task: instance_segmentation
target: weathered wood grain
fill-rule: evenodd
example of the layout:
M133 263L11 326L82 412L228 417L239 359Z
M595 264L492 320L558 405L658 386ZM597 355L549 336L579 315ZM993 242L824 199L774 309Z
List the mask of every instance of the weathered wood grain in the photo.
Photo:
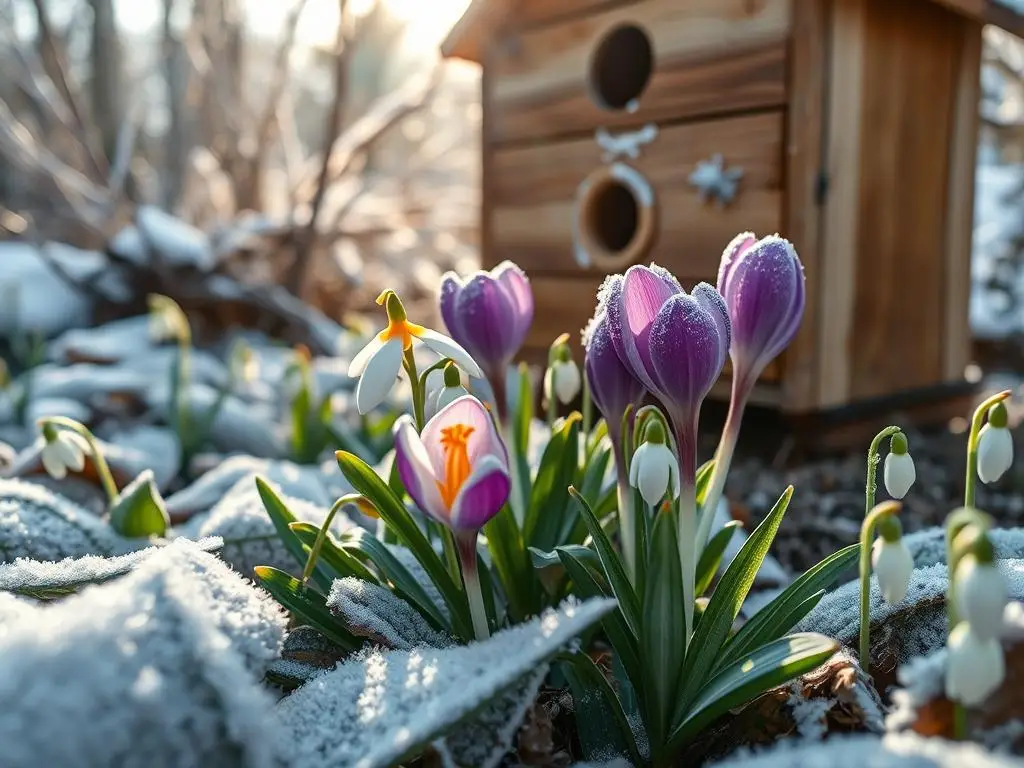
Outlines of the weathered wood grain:
M821 250L821 207L818 197L819 174L824 170L824 106L826 95L828 4L822 0L792 0L793 28L789 70L791 99L786 121L786 164L787 186L784 203L783 234L794 243L805 267L806 299L804 317L800 330L785 352L784 407L789 412L805 412L817 406L819 361L816 353L821 312L828 311L821 301L823 260L819 257Z
M960 39L956 67L955 99L950 154L950 170L946 221L945 270L943 376L949 380L962 379L971 355L971 338L969 321L970 275L975 192L975 175L979 120L980 78L982 43L982 25L965 18L960 25Z
M786 49L790 26L790 0L647 0L576 17L538 29L516 32L511 30L495 41L493 62L494 88L486 108L493 112L493 139L498 142L518 141L593 131L599 126L611 127L784 105L786 98ZM654 51L654 71L635 111L609 111L596 106L588 90L592 54L607 31L622 24L636 24L648 34Z
M855 308L850 350L851 398L866 398L937 383L943 379L945 249L951 137L963 19L929 0L870 1L865 10L864 90L862 107Z
M611 8L624 6L637 2L643 2L647 0L559 0L555 3L551 0L518 0L509 18L508 29L513 30L536 27L561 20Z
M770 113L663 128L655 140L632 165L642 173L654 188L659 208L660 232L649 257L681 274L716 274L722 249L739 231L752 230L761 235L777 232L781 224L783 113ZM488 209L491 217L489 228L493 252L487 260L512 259L532 273L576 274L582 271L574 259L572 225L577 186L601 161L600 149L589 138L495 151L489 165ZM718 152L723 154L727 165L740 167L745 171L736 200L725 208L702 201L687 179L697 162Z

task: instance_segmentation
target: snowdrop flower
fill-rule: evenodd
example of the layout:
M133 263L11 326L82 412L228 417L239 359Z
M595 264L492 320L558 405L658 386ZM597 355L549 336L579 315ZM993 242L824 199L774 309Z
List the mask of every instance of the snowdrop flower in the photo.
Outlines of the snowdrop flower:
M890 496L896 499L902 499L910 489L916 479L916 470L913 460L908 451L907 437L901 432L897 432L891 436L890 445L890 451L886 457L883 470L883 478L886 489Z
M582 380L579 368L572 358L570 348L564 340L568 337L564 333L553 346L550 363L544 377L544 387L545 395L550 402L555 398L564 405L569 404L580 392Z
M176 340L183 344L191 341L191 332L187 318L180 306L171 298L157 294L153 294L148 297L149 308L148 329L151 341L158 343L169 340Z
M459 398L470 394L468 390L463 386L460 372L456 365L449 361L445 366L441 375L443 379L441 385L429 389L425 405L425 417L430 419L445 407Z
M410 496L423 513L455 531L477 531L500 510L507 500L511 487L507 452L484 405L474 397L466 395L445 406L424 425L422 435L417 434L413 420L405 414L395 424L395 460L399 475Z
M977 469L979 478L988 485L995 482L1011 467L1013 460L1013 446L1011 434L1007 426L1008 419L1005 405L1001 401L991 407L988 414L988 421L979 433L977 455Z
M86 453L90 451L88 442L81 436L71 431L59 429L48 423L43 426L45 442L41 454L42 463L49 476L59 480L65 478L69 468L74 472L80 472L84 469Z
M956 567L954 597L957 611L960 618L969 623L973 633L983 640L998 638L1002 630L1004 613L1008 598L1006 581L992 560L991 545L982 537L983 546L963 556Z
M1005 676L1005 664L1002 649L997 639L980 637L969 622L961 621L949 635L945 687L946 697L970 707L981 703L1000 686Z
M648 506L656 507L670 490L674 500L679 494L678 462L672 451L666 444L666 436L664 428L657 419L652 419L646 429L644 441L634 454L630 468L630 484L639 490Z
M890 604L897 604L904 599L914 567L913 557L902 538L902 525L896 516L885 516L878 525L879 535L872 546L872 564L883 599Z
M466 350L453 340L431 329L409 322L404 306L394 291L386 290L377 298L377 303L385 306L388 318L388 327L375 336L352 360L348 373L350 377L359 379L356 391L356 404L360 414L367 414L385 400L395 383L401 369L405 352L412 348L414 340L418 340L438 355L449 358L472 377L483 378L483 372Z

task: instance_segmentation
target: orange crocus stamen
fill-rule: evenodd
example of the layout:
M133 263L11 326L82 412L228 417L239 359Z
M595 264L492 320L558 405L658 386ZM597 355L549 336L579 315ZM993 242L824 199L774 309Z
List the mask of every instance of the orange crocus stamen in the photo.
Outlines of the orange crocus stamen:
M424 330L424 327L406 320L390 320L387 328L380 332L379 337L381 341L386 342L394 338L401 338L404 350L412 348L413 338L420 336Z
M456 424L441 430L441 442L445 455L444 479L437 481L439 493L446 507L450 510L459 491L472 471L468 455L468 439L476 428L461 424Z

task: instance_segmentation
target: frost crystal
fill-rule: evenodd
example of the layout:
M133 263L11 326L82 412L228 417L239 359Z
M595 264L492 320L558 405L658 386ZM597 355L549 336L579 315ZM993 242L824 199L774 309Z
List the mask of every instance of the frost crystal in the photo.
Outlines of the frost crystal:
M772 747L752 754L748 751L713 764L713 768L817 768L824 766L831 768L958 768L965 766L973 768L1009 768L1021 765L1018 758L993 754L978 745L967 742L956 743L933 737L927 738L908 733L904 734L888 734L881 738L865 735L835 736L825 742L788 739L778 742Z
M371 651L315 678L277 705L282 726L277 753L285 765L306 768L345 766L352 768L384 768L416 754L474 715L481 706L505 706L495 700L509 689L521 694L520 681L533 675L553 654L615 607L613 600L593 600L577 605L567 604L532 621L503 631L485 642L442 649L421 648L411 651Z
M37 484L22 481L0 479L0 559L6 563L22 557L37 560L58 560L92 554L108 555L124 551L129 545L92 513Z
M146 767L204 765L270 767L274 722L269 716L271 700L256 678L278 650L285 618L270 598L246 584L212 556L182 542L149 556L133 573L113 583L90 587L58 603L32 608L13 621L4 621L0 644L0 765L10 768L50 765Z
M88 555L77 558L68 558L58 561L42 561L20 558L13 562L0 564L0 591L17 593L32 596L55 596L72 591L85 584L102 582L126 574L164 548L153 546L115 557ZM170 543L168 547L194 546L203 551L215 551L222 546L222 539L211 537L193 543L180 541Z
M302 568L285 547L264 506L255 483L255 475L247 475L238 481L223 498L208 514L195 517L181 529L193 538L215 536L223 538L224 544L220 554L221 558L246 577L251 577L254 566L267 565L294 574ZM327 510L304 501L283 496L283 500L300 521L312 523L319 526L326 516ZM338 536L351 525L350 521L339 514L332 525L332 531ZM271 484L280 495L281 489Z
M905 662L944 646L946 642L947 626L945 595L948 584L947 569L944 563L914 570L905 599L900 603L891 606L882 601L876 579L872 576L870 593L873 648L881 646L893 650L897 662ZM859 631L859 582L852 581L827 594L800 623L795 631L816 631L835 638L849 647L856 644ZM1010 599L1024 599L1024 560L1001 560L998 565L1006 579Z
M448 647L454 644L451 638L433 629L418 611L388 589L356 578L348 577L334 581L327 603L332 612L339 616L353 633L365 637L393 649L410 650L419 646Z

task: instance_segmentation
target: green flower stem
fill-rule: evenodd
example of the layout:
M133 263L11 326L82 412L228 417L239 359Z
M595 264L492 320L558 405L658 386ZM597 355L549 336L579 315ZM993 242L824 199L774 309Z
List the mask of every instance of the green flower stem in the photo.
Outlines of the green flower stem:
M741 402L737 407L735 398L731 404L720 442L715 453L712 473L702 507L697 535L697 551L702 552L707 543L717 507L724 491L725 484L738 439L745 403Z
M478 569L476 547L477 531L463 531L456 536L457 548L462 567L462 575L468 599L471 617L476 640L481 641L487 640L490 636Z
M871 552L876 527L883 518L898 513L902 506L899 502L890 500L875 506L866 516L862 525L860 537L860 612L859 655L861 668L869 674L870 660L870 598ZM876 442L881 442L878 437L871 445L877 449Z
M584 374L582 377L582 432L584 436L589 436L591 430L593 425L593 404L590 387L589 378Z
M460 561L455 538L451 530L442 525L438 525L448 571L453 580L458 583L460 576L460 570L459 565Z
M693 632L695 605L696 542L697 528L696 505L696 490L694 482L689 479L683 479L680 484L679 515L678 525L679 535L679 550L682 573L685 623L686 629L685 645L687 649Z
M636 522L634 512L633 498L622 447L613 441L614 460L616 467L617 498L620 536L623 558L627 574L634 587L636 583L637 554L636 549Z
M71 418L59 417L48 417L40 421L40 425L47 423L52 425L66 428L78 434L86 440L90 448L99 478L107 495L109 504L112 505L117 499L119 492L108 464L95 437L89 429Z
M347 494L338 499L330 509L323 522L309 554L302 576L303 585L308 583L322 548L323 544L326 539L331 525L338 511L348 504L353 504L360 498L359 494Z
M972 418L971 427L968 439L965 487L964 507L973 508L975 504L975 495L977 476L977 458L979 435L989 410L992 406L1009 398L1013 392L1005 390L990 397L981 403L975 410Z
M552 382L551 391L547 393L546 404L546 418L548 427L553 430L557 417L558 405L553 383Z
M877 489L877 467L880 460L879 449L884 439L902 431L899 427L893 425L883 429L875 436L870 444L867 459L867 470L865 490L865 519L869 516L874 507Z
M953 719L953 741L966 741L968 737L967 710L960 702L954 702Z
M412 347L404 351L403 363L409 377L417 432L421 432L425 424L424 411L425 397L417 371L414 353Z

